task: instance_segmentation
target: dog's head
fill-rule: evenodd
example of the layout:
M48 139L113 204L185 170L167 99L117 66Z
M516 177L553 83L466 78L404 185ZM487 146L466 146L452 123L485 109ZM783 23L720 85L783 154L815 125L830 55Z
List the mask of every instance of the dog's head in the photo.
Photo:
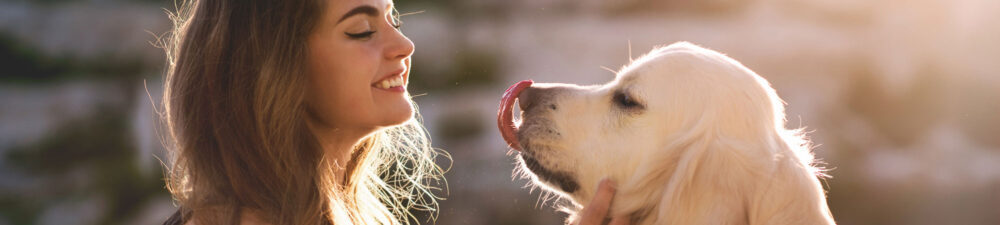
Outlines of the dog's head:
M677 204L677 200L666 196L679 194L684 187L691 187L694 179L717 179L730 185L753 185L738 180L775 171L773 160L780 145L789 145L782 138L784 118L782 102L765 80L734 60L719 53L686 43L678 43L658 48L621 69L613 81L602 85L583 86L573 85L523 82L509 88L501 107L499 122L501 132L512 147L519 150L517 159L535 183L572 200L577 205L586 204L593 196L600 178L610 178L620 185L612 212L653 214L652 205ZM796 162L811 170L811 153L790 151ZM520 126L514 125L511 110L515 97L522 112ZM713 151L701 151L710 148L736 149L708 161L705 154L720 154ZM734 171L704 166L730 167ZM711 165L715 163L733 163L742 165Z

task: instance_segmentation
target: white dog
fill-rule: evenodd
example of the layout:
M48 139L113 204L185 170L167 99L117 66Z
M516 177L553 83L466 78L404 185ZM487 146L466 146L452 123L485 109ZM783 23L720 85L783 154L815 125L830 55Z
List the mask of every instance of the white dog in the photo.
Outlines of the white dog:
M535 183L572 201L570 223L576 218L575 213L593 197L600 179L607 177L619 184L609 215L614 216L630 216L633 224L748 224L753 225L834 224L818 176L823 176L822 170L815 167L808 143L799 131L786 129L783 103L767 81L736 61L720 53L682 42L658 48L624 67L609 84L590 86L523 82L513 85L505 94L498 117L501 132L512 148L519 150L517 160ZM522 121L518 127L512 119L515 98L522 111Z

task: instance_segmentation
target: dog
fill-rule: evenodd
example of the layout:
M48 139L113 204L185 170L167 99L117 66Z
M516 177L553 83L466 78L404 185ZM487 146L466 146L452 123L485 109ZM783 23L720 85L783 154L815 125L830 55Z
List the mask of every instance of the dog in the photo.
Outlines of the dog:
M578 213L594 196L599 181L606 177L617 183L617 191L608 216L627 216L635 224L746 224L750 225L835 224L820 183L825 171L816 165L808 142L801 129L785 129L784 103L767 81L735 60L720 53L685 42L680 42L663 47L658 47L622 68L613 81L602 85L582 86L567 84L519 82L505 91L498 114L498 125L503 137L516 152L517 165L535 184L570 201L568 223L576 223ZM520 123L513 121L515 103L522 110Z

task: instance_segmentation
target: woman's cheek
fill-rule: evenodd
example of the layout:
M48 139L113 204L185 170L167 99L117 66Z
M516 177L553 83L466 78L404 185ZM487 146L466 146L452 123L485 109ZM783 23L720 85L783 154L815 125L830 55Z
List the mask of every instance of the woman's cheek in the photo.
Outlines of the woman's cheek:
M372 100L372 91L371 82L373 75L367 75L376 73L367 69L368 66L357 61L353 61L356 63L345 65L338 68L345 68L338 71L336 86L337 93L330 98L336 98L339 103L340 109L339 111L344 114L344 123L359 123L364 124L373 122L371 117L376 106L374 104ZM349 62L352 60L343 60Z

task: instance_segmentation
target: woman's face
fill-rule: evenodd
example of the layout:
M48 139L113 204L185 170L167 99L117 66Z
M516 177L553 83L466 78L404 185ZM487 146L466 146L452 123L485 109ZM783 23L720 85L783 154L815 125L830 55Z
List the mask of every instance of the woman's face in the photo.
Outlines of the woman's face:
M410 57L415 49L413 43L399 31L391 0L329 0L324 13L308 40L309 56L308 60L309 78L307 102L314 124L335 130L369 132L382 127L400 124L410 119L413 114L413 108L409 102L406 88L410 64Z

